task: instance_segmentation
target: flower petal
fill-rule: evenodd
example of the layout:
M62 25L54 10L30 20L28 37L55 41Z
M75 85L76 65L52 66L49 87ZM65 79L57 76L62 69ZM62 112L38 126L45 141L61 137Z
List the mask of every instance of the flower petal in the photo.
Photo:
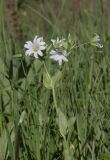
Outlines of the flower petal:
M58 54L55 50L51 50L50 53L51 55L55 55Z
M39 49L41 50L45 50L45 46L40 46Z
M38 36L36 35L33 41L33 43L36 43L37 39Z
M39 50L38 53L38 55L43 56L43 52Z
M58 62L61 67L62 64L62 59L58 59L60 60Z
M38 56L37 52L34 52L34 57L37 58L38 58Z
M68 59L64 56L62 56L62 60L66 62L68 62Z
M32 51L33 50L26 50L25 54L26 56L29 55L29 56L33 54Z
M27 41L24 46L25 48L29 49L33 47L33 43L31 41Z
M101 43L96 43L96 46L100 48L103 48L103 45L99 44Z
M39 38L38 37L36 41L40 46L40 42L42 41L42 38L40 37Z
M67 57L67 53L64 49L63 54L66 58Z
M43 45L47 44L43 41L39 43L41 44L39 45Z
M59 55L51 55L50 58L56 61L60 60L59 59Z

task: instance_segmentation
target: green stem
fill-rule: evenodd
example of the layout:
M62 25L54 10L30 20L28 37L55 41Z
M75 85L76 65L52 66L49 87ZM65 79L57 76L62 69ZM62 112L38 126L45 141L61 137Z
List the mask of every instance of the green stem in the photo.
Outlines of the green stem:
M58 109L57 104L56 96L55 92L55 88L53 87L52 91L54 104L55 105L56 113L57 111L57 107Z
M75 46L73 45L70 49L69 56L71 53L71 51L73 48L76 49L85 45L90 44L90 42L85 42L85 43Z

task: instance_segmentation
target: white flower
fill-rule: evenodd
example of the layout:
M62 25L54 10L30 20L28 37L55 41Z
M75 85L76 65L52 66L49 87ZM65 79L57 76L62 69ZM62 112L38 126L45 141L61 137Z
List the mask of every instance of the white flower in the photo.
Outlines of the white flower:
M103 48L103 45L99 44L101 43L96 43L96 46L99 48Z
M34 42L28 41L26 42L24 46L27 50L26 49L25 55L30 56L35 56L33 57L38 58L38 56L43 56L43 52L41 51L45 50L46 46L45 45L45 41L44 43L43 38L37 36L36 35L33 41Z
M61 41L58 36L56 40L55 39L51 39L51 43L52 42L54 47L57 48L61 47L65 47L66 44L65 39L61 39Z
M92 38L91 43L93 45L98 47L99 48L103 48L103 44L102 46L99 42L100 42L100 36L99 35L95 33L95 37Z
M67 56L67 52L65 50L61 52L59 52L55 50L51 50L50 55L51 55L50 58L56 61L58 61L59 65L62 65L62 61L67 62L68 61Z

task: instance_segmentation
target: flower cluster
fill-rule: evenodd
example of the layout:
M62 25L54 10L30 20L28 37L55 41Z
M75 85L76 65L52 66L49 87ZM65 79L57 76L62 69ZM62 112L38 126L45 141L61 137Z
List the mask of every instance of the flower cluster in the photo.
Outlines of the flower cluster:
M59 65L62 65L63 62L68 62L68 58L66 57L70 54L67 53L68 44L64 38L60 39L57 37L56 41L55 39L51 39L51 42L52 44L49 50L49 58L57 62L58 62ZM44 56L46 52L46 50L48 46L45 42L44 42L42 37L35 36L34 40L32 41L34 42L28 41L26 42L24 46L27 49L25 53L26 56L32 56L36 58L39 58ZM95 32L95 36L91 39L90 44L97 47L101 48L104 46L99 43L100 41L100 37Z
M68 60L67 57L67 53L65 49L65 45L66 45L65 39L61 39L61 41L58 37L55 41L54 39L51 40L53 47L50 51L50 59L54 59L53 60L58 62L60 66L61 65L62 65L63 60L65 62L69 61ZM44 42L42 37L35 36L34 40L32 41L34 42L28 41L26 42L24 46L27 50L26 49L25 55L30 56L34 56L32 57L38 58L44 56L44 50L46 50L46 43Z

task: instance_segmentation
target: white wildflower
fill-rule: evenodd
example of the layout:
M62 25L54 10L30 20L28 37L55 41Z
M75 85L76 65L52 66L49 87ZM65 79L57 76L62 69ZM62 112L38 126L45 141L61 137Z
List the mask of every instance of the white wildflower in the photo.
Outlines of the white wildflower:
M99 48L103 48L103 45L99 44L101 43L96 43L96 46Z
M44 42L42 37L35 36L34 40L32 41L34 42L28 41L26 42L24 46L27 50L26 49L25 55L30 56L35 56L33 57L38 58L38 56L43 56L43 49L44 51L46 47L45 44L47 43Z
M69 61L68 60L67 57L67 53L64 49L62 52L58 52L57 50L51 50L50 54L50 58L56 61L58 61L59 65L62 65L63 60L65 62Z
M91 43L93 45L98 47L99 48L103 48L103 44L102 46L99 42L100 42L100 36L99 35L95 33L95 37L92 38Z
M65 47L66 44L65 39L59 39L59 37L57 37L56 41L55 39L51 39L51 43L52 42L54 47L56 48Z

